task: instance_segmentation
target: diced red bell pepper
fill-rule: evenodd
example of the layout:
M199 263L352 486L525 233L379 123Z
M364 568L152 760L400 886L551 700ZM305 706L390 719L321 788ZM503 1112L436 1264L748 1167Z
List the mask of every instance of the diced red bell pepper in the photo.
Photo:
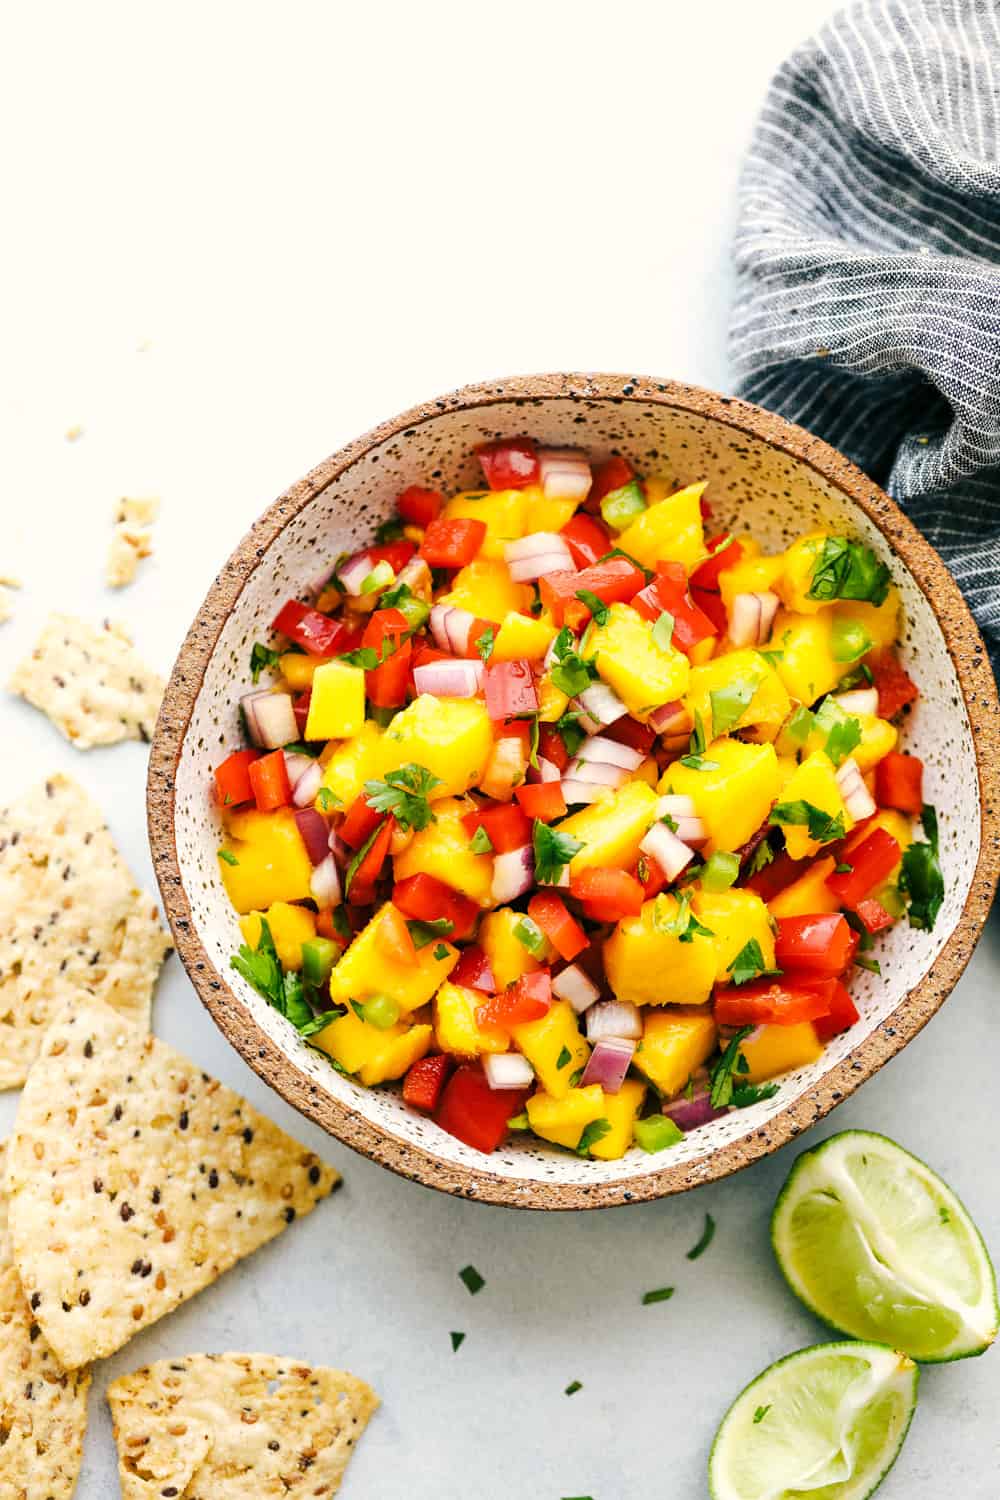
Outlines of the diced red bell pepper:
M593 565L613 548L610 532L597 519L579 510L562 529L560 533L568 545L573 561L581 569Z
M569 962L589 946L589 940L585 932L568 910L561 898L554 893L538 892L529 901L528 914L563 959Z
M457 659L452 652L439 649L428 642L426 638L421 638L413 642L413 651L411 659L411 668L441 661L453 661Z
M248 764L248 775L258 811L270 811L288 805L291 801L291 790L284 753L278 749Z
M784 889L802 875L809 861L792 859L784 850L774 856L772 860L746 879L743 883L745 887L753 891L767 904Z
M540 724L539 729L538 758L547 760L560 771L564 771L569 762L570 757L561 734L552 724Z
M386 816L372 838L371 842L353 873L346 896L348 901L355 905L367 905L374 897L374 887L389 851L390 842L396 825L396 819L391 814Z
M396 963L413 965L416 961L416 949L404 916L393 904L389 903L385 908L380 919L376 937L376 945L381 953Z
M462 655L462 659L481 660L481 654L478 648L478 644L482 636L490 631L495 632L497 627L495 622L476 616L469 628L466 647Z
M601 501L606 495L626 485L634 476L634 471L628 461L618 456L612 456L596 469L586 503L587 508L597 512Z
M803 978L816 979L839 977L852 961L858 940L842 914L834 913L778 918L776 944L776 965L784 971L797 970Z
M878 694L878 714L885 719L891 719L906 706L918 698L919 690L901 664L895 651L889 647L869 654L865 662L871 671Z
M875 794L877 803L881 806L895 809L919 818L923 805L923 761L915 756L893 751L886 755L877 765L875 775Z
M743 557L745 549L739 541L729 540L731 533L723 532L705 541L709 555L692 573L690 582L692 586L710 592L718 593L720 589L719 575L739 563Z
M349 629L344 623L303 604L296 600L288 600L273 621L273 628L310 653L322 657L328 657L349 649L343 641Z
M484 685L486 705L489 716L495 722L523 715L536 713L538 709L537 691L530 663L525 660L514 660L487 664L484 675Z
M644 898L648 900L653 898L664 890L668 883L662 868L657 860L641 854L633 873L643 888Z
M545 823L550 822L565 815L568 810L560 781L551 781L542 783L528 784L515 789L515 797L527 816Z
M693 585L690 589L690 593L693 604L711 621L720 635L725 635L728 628L728 615L720 593L701 589Z
M487 531L485 523L479 519L458 517L446 518L442 516L435 519L427 527L420 549L420 555L431 567L450 568L460 568L470 563L480 550Z
M406 702L410 677L412 649L409 639L405 639L410 628L405 614L395 608L376 610L367 623L362 638L362 647L374 650L378 658L385 657L379 666L365 674L366 693L369 700L378 707L399 707Z
M414 485L403 490L397 501L397 510L403 520L414 525L425 527L439 515L443 507L444 499L440 492Z
M718 1024L736 1026L772 1024L792 1025L830 1015L836 982L833 978L817 981L786 974L777 979L760 979L738 987L734 986L717 990L714 1005L715 1020Z
M646 619L652 621L658 620L664 612L669 612L674 620L672 643L680 650L688 653L700 642L718 633L716 626L698 605L694 603L688 591L687 577L682 563L658 562L655 579L632 599L632 607Z
M543 604L551 611L557 624L564 623L568 606L581 603L576 598L577 591L585 590L595 594L603 603L628 602L644 587L646 579L642 569L623 557L613 557L604 562L579 570L558 570L542 577L539 584ZM585 605L581 605L586 617L590 615Z
M656 738L655 730L626 714L610 725L603 726L600 731L601 735L647 755L651 752Z
M598 868L587 868L575 875L571 875L570 894L583 904L585 914L593 920L601 922L613 922L640 913L644 899L643 887L635 877L622 870Z
M476 451L488 487L492 490L501 490L522 488L538 483L540 474L539 462L534 445L528 438L519 438L498 441L480 446Z
M416 545L408 539L401 539L397 541L373 545L365 549L365 555L373 567L383 561L388 562L394 573L399 573L416 553Z
M477 945L472 945L462 950L458 961L449 976L450 982L460 987L475 989L488 993L494 993L497 988L490 961L482 948Z
M471 900L430 874L420 872L396 883L392 895L393 904L410 919L429 922L445 919L453 924L447 935L449 939L460 939L470 936L481 909Z
M487 1154L496 1149L506 1136L508 1120L523 1109L529 1090L492 1090L479 1066L463 1065L452 1076L446 1085L434 1117L440 1127L464 1143Z
M875 898L869 897L860 901L854 909L857 916L860 920L868 933L873 935L890 927L895 919Z
M251 748L234 751L216 768L214 773L217 801L224 806L235 806L254 799L254 792L249 775L249 766L260 758L260 751Z
M851 872L835 873L827 878L826 885L842 906L853 908L877 885L882 883L900 861L902 853L899 843L883 828L877 828L842 857L842 862L851 865Z
M828 1014L815 1018L813 1023L817 1035L824 1043L846 1030L859 1019L859 1013L849 993L840 981L832 981L833 987L830 999L830 1009Z
M437 1106L452 1066L452 1059L446 1054L439 1053L421 1058L411 1065L404 1079L403 1088L403 1100L411 1106L428 1111L434 1110Z
M521 848L530 843L532 838L532 826L530 820L521 807L513 803L509 804L494 803L485 805L463 816L462 823L471 838L479 827L484 827L496 854L502 854Z
M345 948L350 940L350 936L345 936L343 932L339 931L335 924L333 910L325 908L316 914L316 929L317 935L334 941L341 949Z
M551 1004L551 982L548 970L543 968L522 976L504 990L492 996L476 1009L476 1023L479 1028L498 1027L506 1029L516 1025L540 1019L547 1013Z
M359 849L371 835L382 819L383 814L369 806L363 791L350 806L338 830L341 839L353 849Z

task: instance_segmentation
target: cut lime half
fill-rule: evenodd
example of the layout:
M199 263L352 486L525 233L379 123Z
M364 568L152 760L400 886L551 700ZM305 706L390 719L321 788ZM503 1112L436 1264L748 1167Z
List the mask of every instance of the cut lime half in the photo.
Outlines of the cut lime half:
M930 1168L888 1138L869 1132L846 1130L798 1157L777 1200L772 1220L772 1243L780 1268L794 1293L822 1319L841 1333L890 1345L923 1362L945 1361L981 1354L994 1340L999 1325L995 1273L979 1231L959 1200Z
M873 1493L893 1464L905 1438L916 1403L918 1371L911 1359L881 1345L852 1342L822 1344L801 1350L770 1366L739 1394L719 1427L709 1460L709 1487L713 1500L827 1500L862 1500Z

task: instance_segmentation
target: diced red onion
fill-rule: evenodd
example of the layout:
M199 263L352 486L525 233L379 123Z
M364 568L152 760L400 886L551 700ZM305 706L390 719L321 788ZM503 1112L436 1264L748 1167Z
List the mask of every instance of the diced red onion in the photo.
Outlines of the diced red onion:
M693 726L693 721L690 714L681 700L674 700L655 709L648 717L649 726L659 735L688 734Z
M270 689L260 689L244 696L240 700L240 705L244 718L248 734L253 745L259 748L263 745L256 711L258 702L271 695Z
M864 689L859 689L835 695L834 700L846 713L853 715L877 715L878 709L878 691L874 686Z
M628 779L628 771L620 766L599 761L585 761L575 757L567 766L566 775L568 780L601 786L607 786L617 789Z
M413 668L414 685L418 694L429 694L435 697L464 698L474 697L480 689L484 665L481 661L462 660L432 662Z
M328 857L332 857L329 845L330 832L325 819L319 811L311 807L303 807L295 812L294 817L311 863L315 866L322 864Z
M362 592L362 585L374 568L367 551L362 551L353 555L337 570L339 579L346 593L354 597L359 597Z
M535 784L553 782L558 782L561 778L561 773L558 767L551 761L544 757L539 756L537 768L529 765L527 773L527 780L529 784Z
M609 1000L592 1005L586 1012L587 1039L593 1044L608 1038L624 1039L638 1041L643 1035L642 1020L638 1009L633 1003Z
M345 870L354 856L355 851L345 843L335 828L331 828L329 834L329 848L334 857L339 869Z
M582 1014L600 999L600 991L583 969L572 963L551 979L552 992L559 998L566 1000L577 1014Z
M615 1094L620 1091L637 1046L634 1041L615 1038L598 1041L592 1052L582 1076L580 1086L586 1087L597 1083L606 1093ZM594 1006L588 1015L598 1008Z
M413 556L404 566L397 576L397 583L401 585L405 584L415 596L430 604L433 594L433 585L429 566L421 557Z
M568 805L592 803L603 799L607 794L608 789L595 783L564 778L561 784L564 798Z
M504 544L504 557L508 565L532 557L549 553L565 553L569 561L565 566L572 566L572 560L569 555L569 550L563 538L556 532L536 532Z
M573 449L540 449L537 454L539 465L539 479L546 499L567 499L581 501L586 498L592 483L591 467L583 455Z
M490 1054L484 1058L483 1067L489 1087L494 1090L521 1089L531 1086L535 1076L533 1067L525 1056L515 1051L501 1054Z
M595 682L580 694L575 701L587 714L590 719L596 720L599 726L606 726L615 722L627 713L627 709L612 689L602 682Z
M707 841L708 833L702 820L698 815L694 802L690 797L678 794L668 794L659 798L655 806L655 817L661 820L665 817L669 817L678 825L674 831L682 842L693 847L697 847Z
M286 693L267 693L253 705L261 748L276 749L297 739L298 732L291 695Z
M293 802L297 808L309 808L315 800L323 781L323 768L317 760L312 760L293 786Z
M633 771L640 765L645 757L642 751L637 750L628 745L617 742L605 736L595 735L582 742L577 752L577 758L582 761L601 762Z
M316 763L312 757L298 752L290 752L286 750L284 754L286 773L293 792L304 773Z
M530 889L534 878L534 854L531 844L495 856L491 895L495 903L500 904L512 901Z
M572 559L568 548L563 551L540 554L508 564L511 579L515 582L531 582L555 571L564 571L573 567Z
M727 1114L729 1110L725 1107L717 1108L712 1106L710 1093L707 1089L688 1099L682 1096L664 1104L663 1113L673 1121L685 1133L698 1128Z
M736 594L728 613L728 634L734 645L740 647L763 644L769 637L780 603L779 597L771 591L762 591Z
M860 770L855 760L851 757L843 762L836 774L837 784L846 809L855 822L860 822L875 814L876 805L865 784Z
M310 893L320 908L331 908L341 901L341 885L337 864L331 852L314 868L310 882Z
M655 822L640 842L639 847L641 852L653 858L660 867L666 880L673 881L686 867L694 857L694 851L662 822Z
M429 623L431 633L437 645L443 650L450 650L462 656L468 648L469 634L476 617L469 612L450 605L435 605L430 612Z

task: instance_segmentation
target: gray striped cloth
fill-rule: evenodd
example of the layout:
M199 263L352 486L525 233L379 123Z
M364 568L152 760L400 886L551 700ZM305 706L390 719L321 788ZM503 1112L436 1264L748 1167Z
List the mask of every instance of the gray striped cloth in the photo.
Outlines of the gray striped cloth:
M813 430L853 459L897 500L948 562L997 658L1000 639L1000 0L865 0L840 13L782 66L772 84L742 176L735 248L738 290L731 331L731 353L741 394Z

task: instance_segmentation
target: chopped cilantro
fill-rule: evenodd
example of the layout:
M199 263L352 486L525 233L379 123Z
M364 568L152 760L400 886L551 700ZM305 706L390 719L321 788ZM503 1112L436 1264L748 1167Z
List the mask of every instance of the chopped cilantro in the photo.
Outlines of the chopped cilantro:
M764 1406L758 1406L755 1410L753 1417L753 1421L754 1425L759 1424L764 1418L771 1408L771 1403Z
M654 1304L669 1300L674 1294L675 1287L668 1286L645 1292L642 1297L642 1305L645 1306Z
M758 939L750 938L728 966L728 971L731 975L733 984L739 986L765 974L777 974L781 971L767 968Z
M711 1214L706 1213L704 1226L699 1240L685 1256L690 1262L699 1258L708 1248L714 1237L716 1225Z
M662 895L656 898L653 913L653 926L659 931L667 935L677 937L682 943L690 943L696 935L711 937L716 935L698 920L691 910L692 891L684 888L676 899L676 913L671 917L667 917Z
M484 1279L473 1265L466 1265L458 1274L471 1296L477 1294L486 1284Z
M643 573L648 584L655 577L655 573L643 565L632 555L620 547L615 547L598 559L594 566L598 566L616 557L624 558Z
M713 737L718 738L725 734L739 723L755 694L758 684L744 679L737 679L724 688L710 691Z
M422 920L408 920L406 924L416 949L420 950L430 944L435 938L446 937L453 931L454 922L446 917L426 921ZM444 955L447 956L447 948Z
M281 653L266 646L259 642L255 642L251 652L250 663L252 682L256 685L262 671L275 669L278 665Z
M845 834L843 815L838 813L836 817L807 801L799 799L784 803L777 803L772 810L769 821L773 825L802 825L807 827L810 839L822 844L842 838Z
M675 627L675 617L670 613L665 611L659 616L652 629L652 641L661 651L667 651L671 645Z
M799 705L785 724L785 732L793 739L803 744L811 733L814 726L814 717L811 711L803 705Z
M606 623L610 613L609 606L594 593L585 589L576 591L575 597L579 600L588 608L595 623L600 627Z
M565 1389L564 1394L567 1396L571 1396L575 1394L583 1388L582 1383L578 1380L573 1380Z
M572 1054L568 1048L564 1045L561 1049L556 1062L556 1066L558 1070L564 1069L572 1059Z
M574 756L586 737L586 733L579 725L579 712L575 710L569 710L556 721L555 728L561 737L567 752L570 756Z
M871 649L873 643L869 634L858 620L835 617L831 623L830 638L830 648L833 659L839 663L854 663Z
M575 649L575 638L569 628L564 626L559 632L553 643L554 662L550 669L552 683L569 697L576 697L590 686L593 679L591 667Z
M591 1122L584 1128L576 1149L578 1156L587 1157L591 1154L591 1148L606 1136L611 1131L611 1125L608 1119L602 1117Z
M475 643L477 652L484 663L488 661L494 650L496 632L494 627L491 625L479 635Z
M853 873L854 866L849 863L841 861L835 864L834 871L835 874L842 874Z
M757 654L761 656L773 669L776 666L777 662L783 659L785 654L783 650L777 649L758 649Z
M366 856L372 847L381 830L381 824L379 824L355 853L348 864L345 873L344 890L345 896L349 894L356 874Z
M433 950L433 956L438 962L445 960L449 955L449 949L442 943L438 943Z
M764 837L755 849L748 863L747 874L751 876L758 873L774 860L774 852L766 838Z
M733 1035L719 1059L710 1071L710 1103L713 1108L722 1108L731 1104L733 1097L733 1072L736 1065L741 1043L754 1028L750 1026L744 1026Z
M328 811L337 806L341 805L341 799L329 787L321 786L318 790L316 799L323 811Z
M580 1067L573 1072L570 1076L570 1085L573 1089L578 1086L582 1078L585 1071L585 1067Z
M873 551L862 543L849 541L846 537L829 536L825 538L821 552L814 565L807 597L827 602L837 599L865 600L880 606L885 600L892 577L887 566L878 560Z
M397 516L381 522L375 529L375 542L380 545L400 540L404 537L404 527L402 521Z
M257 945L253 950L245 942L231 958L231 966L238 973L305 1036L311 1035L343 1014L342 1010L331 1011L316 1017L309 999L316 993L305 985L300 974L293 971L283 972L267 919L262 917Z
M535 860L535 878L537 884L554 884L558 882L564 868L577 852L583 848L583 843L569 835L552 828L539 820L534 821L532 838Z
M229 850L221 848L218 851L218 858L222 860L227 864L231 866L237 866L239 862L236 856Z
M857 954L854 959L855 965L880 977L881 977L881 969L879 961Z
M860 743L862 738L860 719L847 713L832 697L826 697L814 714L815 729L827 735L824 748L826 754L836 766L840 765Z
M367 804L375 811L392 813L402 829L421 830L436 819L427 797L429 791L442 784L441 780L419 764L409 763L401 768L388 772L383 780L369 780L364 783Z
M903 853L899 878L899 889L908 899L908 917L911 927L930 931L933 927L944 900L945 886L939 858L939 839L936 810L928 804L924 806L920 819L927 841L914 841Z
M735 1108L744 1108L761 1101L773 1097L778 1091L779 1084L771 1082L763 1085L756 1085L744 1083L734 1084L731 1102Z
M450 1334L451 1345L453 1352L457 1352L466 1337L466 1333L459 1331L452 1331Z
M706 747L706 738L704 724L699 710L694 709L694 727L690 736L688 753L680 758L680 764L695 770L709 770L718 768L718 763L709 759L705 759L703 753Z
M540 739L540 722L537 715L530 720L529 743L529 764L534 770L539 770L538 751Z
M476 854L486 854L492 852L494 847L486 828L481 823L476 829L470 841L470 850Z

